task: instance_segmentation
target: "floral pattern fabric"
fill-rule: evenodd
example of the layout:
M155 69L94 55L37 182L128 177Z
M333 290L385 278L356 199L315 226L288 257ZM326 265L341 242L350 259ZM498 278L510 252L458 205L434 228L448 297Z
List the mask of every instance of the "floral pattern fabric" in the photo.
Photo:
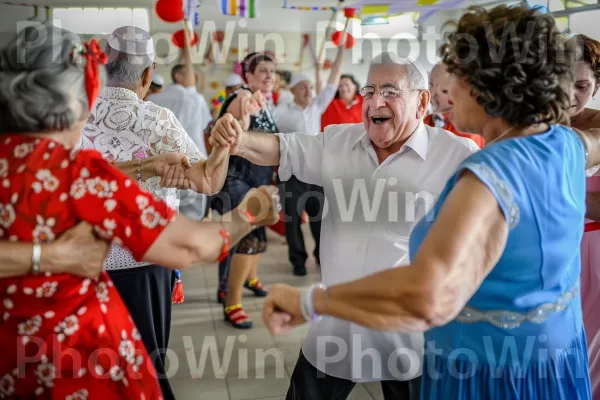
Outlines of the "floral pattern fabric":
M110 161L123 162L140 159L169 152L185 153L193 163L205 158L172 112L151 102L141 100L134 92L124 88L106 87L102 92L96 102L83 132L79 147L87 149L95 149ZM153 177L142 182L142 187L164 200L171 208L178 210L178 189L160 187L160 177ZM137 263L131 255L119 246L113 246L105 265L107 269L120 269L148 265L148 263Z
M4 346L0 359L0 398L105 399L115 398L140 399L161 399L161 393L152 363L126 308L106 272L96 279L90 280L67 274L30 275L0 279L0 342ZM24 136L2 136L0 142L0 240L42 243L50 242L82 220L89 222L100 237L128 248L137 260L141 258L174 216L175 212L153 194L143 190L94 151L70 152L54 141Z

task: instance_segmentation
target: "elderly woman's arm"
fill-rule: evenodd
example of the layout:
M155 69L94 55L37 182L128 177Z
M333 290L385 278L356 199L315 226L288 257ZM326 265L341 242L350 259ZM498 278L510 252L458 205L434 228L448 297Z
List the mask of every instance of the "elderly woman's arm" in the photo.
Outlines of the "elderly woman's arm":
M493 194L471 172L465 172L447 199L437 219L420 248L411 265L388 270L351 282L330 287L326 293L322 290L316 290L314 300L316 314L335 317L380 330L424 331L436 326L442 325L453 319L477 290L500 258L506 243L508 231L507 222ZM300 295L295 289L279 285L273 287L265 303L263 316L273 333L280 333L305 321L300 311Z
M89 278L96 278L103 268L103 263L110 249L108 243L99 239L93 234L91 225L86 222L82 222L75 227L62 234L55 242L41 245L40 271L54 273L68 273ZM29 243L24 243L0 241L0 278L28 275L32 269L32 259L33 245Z

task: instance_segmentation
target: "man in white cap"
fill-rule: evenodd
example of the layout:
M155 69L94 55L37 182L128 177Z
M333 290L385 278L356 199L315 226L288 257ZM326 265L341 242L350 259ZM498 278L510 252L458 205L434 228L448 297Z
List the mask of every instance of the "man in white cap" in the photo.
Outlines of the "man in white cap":
M155 155L174 152L186 154L195 165L185 172L197 191L214 195L222 188L227 171L229 152L225 149L215 149L207 161L171 111L143 99L151 83L154 69L154 45L149 33L136 27L127 26L116 29L109 38L106 50L108 61L106 67L107 85L100 94L91 112L88 122L83 131L80 145L84 148L94 148L111 161L120 162L138 160L138 184L164 200L174 209L178 208L177 189L160 187L160 178L154 177L143 181L142 160ZM105 267L129 310L157 370L165 399L175 399L165 374L165 356L168 346L171 318L172 293L175 283L175 273L163 267L146 263L137 263L128 250L114 245L105 263Z
M316 245L313 253L316 263L320 266L320 240L321 220L323 205L323 193L321 187L300 181L295 176L291 176L289 180L281 183L280 190L284 212L284 219L286 239L288 244L288 257L293 269L294 275L303 276L307 274L306 263L308 257L301 228L303 211L307 213L312 234ZM327 84L315 97L313 84L307 75L300 73L293 75L289 87L294 97L294 101L281 103L275 109L273 116L280 132L295 132L316 135L320 134L321 116L335 96L340 80L344 46L340 46L332 67ZM320 85L320 67L316 65L318 90Z
M231 146L232 152L258 165L278 165L282 179L294 175L306 182L323 186L327 202L322 224L322 284L308 288L310 294L321 285L332 285L357 279L384 270L409 264L408 237L415 224L428 213L451 175L465 159L479 149L474 142L439 128L426 126L422 121L430 101L427 72L417 63L392 53L385 53L373 60L369 70L367 84L360 90L365 100L362 107L363 123L328 126L322 135L283 134L262 135L241 131L232 116L228 116L235 130L213 131L211 140L215 146ZM291 378L287 399L336 400L346 399L357 382L381 382L385 400L419 400L424 342L422 334L378 331L330 317L325 317L312 323ZM264 318L271 329L275 320L270 317L274 307L283 306L282 298L294 298L294 288L278 284L270 292L265 302Z

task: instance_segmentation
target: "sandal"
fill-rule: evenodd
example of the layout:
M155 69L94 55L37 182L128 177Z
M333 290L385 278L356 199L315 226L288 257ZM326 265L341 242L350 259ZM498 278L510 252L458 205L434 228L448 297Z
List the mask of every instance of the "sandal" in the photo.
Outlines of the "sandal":
M244 287L252 291L256 297L266 297L268 293L264 288L257 278L255 278L251 280L246 280L244 284Z
M243 309L241 304L236 304L228 307L224 307L224 321L231 323L234 328L241 329L249 329L253 327L253 322L249 318Z

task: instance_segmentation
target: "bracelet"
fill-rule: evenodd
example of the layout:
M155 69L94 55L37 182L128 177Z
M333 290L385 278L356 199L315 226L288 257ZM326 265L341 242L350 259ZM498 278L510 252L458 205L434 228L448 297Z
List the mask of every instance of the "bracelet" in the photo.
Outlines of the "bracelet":
M301 299L301 311L303 318L307 321L317 322L321 320L322 316L318 315L315 310L314 303L314 294L316 289L323 289L327 294L327 286L322 283L318 283L303 292Z
M37 243L33 243L32 262L32 272L35 276L40 274L41 254L41 245Z
M141 170L142 166L142 159L140 159L139 158L138 163L137 180L140 185L142 184L142 174Z
M223 226L220 230L220 234L223 239L223 244L221 252L221 254L219 257L218 262L222 262L224 260L228 257L230 249L230 236L229 234L223 224Z
M248 219L251 226L251 229L255 229L256 222L256 218L255 217L250 211L246 210L244 213Z

